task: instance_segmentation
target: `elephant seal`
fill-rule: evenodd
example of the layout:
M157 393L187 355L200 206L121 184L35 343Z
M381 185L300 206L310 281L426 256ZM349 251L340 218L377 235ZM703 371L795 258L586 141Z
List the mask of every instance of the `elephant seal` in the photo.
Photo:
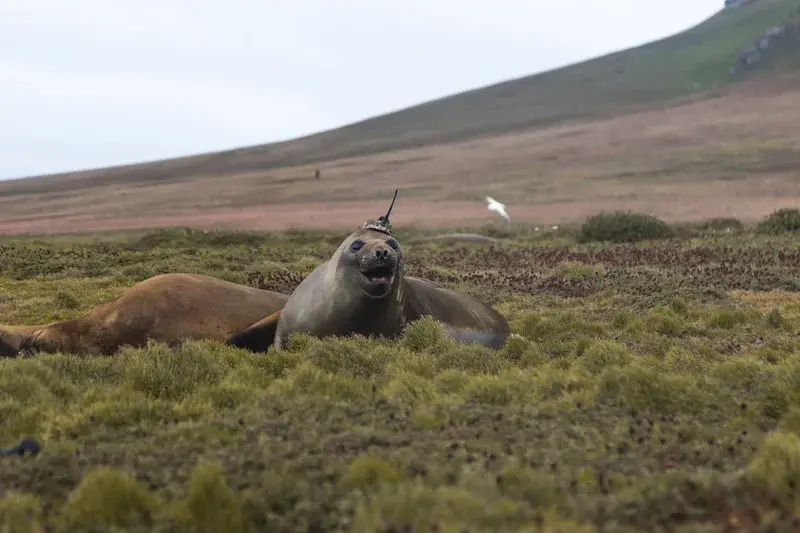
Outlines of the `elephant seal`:
M134 285L117 297L74 319L35 326L0 326L0 356L13 357L21 352L58 352L88 355L108 355L124 345L139 347L153 340L175 345L186 339L213 339L224 340L232 334L254 324L265 316L280 310L288 299L288 295L237 284L205 275L175 273L155 276Z
M459 342L466 344L477 343L497 350L511 333L508 323L497 311L466 294L451 290L430 281L404 275L404 257L399 243L391 236L390 211L376 221L370 219L345 239L330 259L318 267L298 285L289 298L282 310L231 336L226 343L255 351L264 351L271 345L280 350L290 334L297 332L319 337L355 334L393 338L401 334L407 324L427 314L441 323L447 334Z

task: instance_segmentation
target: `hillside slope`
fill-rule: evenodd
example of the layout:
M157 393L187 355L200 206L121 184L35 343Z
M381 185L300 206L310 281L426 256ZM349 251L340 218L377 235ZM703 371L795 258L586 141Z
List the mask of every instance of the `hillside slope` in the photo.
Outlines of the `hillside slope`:
M503 222L484 208L483 196L489 195L507 204L513 221L541 224L576 222L603 209L632 209L676 222L730 216L755 221L777 208L800 206L800 138L796 135L800 116L800 73L794 72L767 79L757 79L736 85L713 98L699 98L669 107L504 135L356 157L324 163L320 182L314 178L312 165L154 181L119 180L88 187L75 178L73 187L39 193L0 194L0 233L54 233L177 226L253 229L340 228L344 231L385 210L396 186L401 192L392 216L395 225L430 227Z
M662 40L550 71L465 92L326 132L283 146L289 153L280 164L304 162L312 158L322 160L458 140L552 125L569 121L600 118L648 105L668 103L675 98L720 87L748 76L731 75L730 71L740 50L754 42L771 27L785 20L798 11L796 0L762 0L742 8L725 10L689 30ZM756 72L765 73L772 71L770 62L764 62ZM796 65L800 65L800 58L795 57Z
M740 51L753 43L770 28L790 19L798 13L797 0L757 0L746 7L723 10L695 27L659 41L533 76L508 81L458 94L332 130L285 142L149 163L0 182L0 195L48 193L122 182L171 182L194 178L268 169L453 141L553 125L570 121L605 117L643 107L665 104L680 97L721 87L752 74L743 72L732 76L730 71ZM755 72L766 73L800 64L796 35L783 40L792 42L790 53L767 54Z

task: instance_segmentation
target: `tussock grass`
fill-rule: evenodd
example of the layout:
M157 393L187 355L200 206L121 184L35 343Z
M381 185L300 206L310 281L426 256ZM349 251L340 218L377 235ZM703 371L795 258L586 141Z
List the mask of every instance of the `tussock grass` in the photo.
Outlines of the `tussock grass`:
M783 208L777 210L766 217L758 224L756 228L760 233L771 234L791 233L800 231L800 210L796 208Z
M645 246L568 243L519 242L500 251L474 246L406 248L410 271L469 292L490 294L517 334L498 351L453 343L434 321L424 318L409 325L400 339L290 337L286 351L254 354L209 341L192 341L174 349L158 343L97 358L57 354L0 361L0 442L9 447L26 435L39 439L45 447L39 457L0 459L0 530L17 531L257 531L430 531L618 531L650 530L664 522L681 531L722 531L734 509L741 524L760 513L764 523L789 524L794 510L800 428L800 302L791 286L797 274L798 246L785 237L746 231ZM336 235L302 234L230 235L175 230L127 240L10 242L0 246L0 257L26 257L0 263L0 323L31 323L76 316L119 293L140 275L160 270L231 274L242 283L288 290L337 246ZM507 264L526 265L509 272Z
M580 242L603 241L618 243L633 242L649 239L661 239L670 237L674 235L674 230L669 224L651 215L620 211L618 212L607 212L599 213L588 218L581 226L579 236Z

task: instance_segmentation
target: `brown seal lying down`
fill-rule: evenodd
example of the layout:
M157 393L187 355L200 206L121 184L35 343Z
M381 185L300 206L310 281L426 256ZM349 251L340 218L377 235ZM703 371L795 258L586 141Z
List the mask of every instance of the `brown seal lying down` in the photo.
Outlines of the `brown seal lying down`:
M204 275L177 273L155 276L132 286L116 298L74 319L35 326L0 326L0 356L14 357L22 350L30 352L58 352L92 355L106 355L114 352L123 345L144 346L150 339L174 345L185 339L216 339L223 340L255 323L265 316L281 309L288 299L288 295L241 285Z

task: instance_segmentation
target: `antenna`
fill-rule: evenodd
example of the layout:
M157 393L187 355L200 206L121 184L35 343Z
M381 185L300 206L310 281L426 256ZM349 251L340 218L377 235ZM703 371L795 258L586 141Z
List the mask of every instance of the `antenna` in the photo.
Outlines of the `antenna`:
M389 218L398 194L399 189L395 189L394 196L392 201L386 214L379 217L377 221L370 219L361 226L364 228L379 231L387 234L391 234L391 225Z
M384 222L387 223L389 222L389 217L396 199L398 193L398 189L395 189L394 196L389 208L385 216L379 217L379 220Z

